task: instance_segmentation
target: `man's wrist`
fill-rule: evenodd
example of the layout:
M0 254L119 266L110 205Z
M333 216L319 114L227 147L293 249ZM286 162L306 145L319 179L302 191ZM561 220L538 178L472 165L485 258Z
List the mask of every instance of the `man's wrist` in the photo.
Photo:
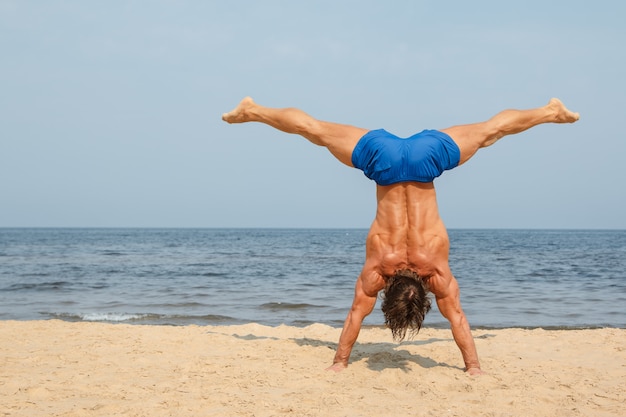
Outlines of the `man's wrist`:
M348 360L339 359L335 358L333 362L333 365L338 365L336 364L343 365L344 367L348 365Z

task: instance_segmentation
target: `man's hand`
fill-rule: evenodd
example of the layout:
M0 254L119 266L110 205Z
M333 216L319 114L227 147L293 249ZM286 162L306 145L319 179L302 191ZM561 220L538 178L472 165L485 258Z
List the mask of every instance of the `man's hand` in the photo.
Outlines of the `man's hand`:
M326 371L330 371L339 372L347 368L347 365L339 362L340 363L335 363L331 366L327 368L326 367Z

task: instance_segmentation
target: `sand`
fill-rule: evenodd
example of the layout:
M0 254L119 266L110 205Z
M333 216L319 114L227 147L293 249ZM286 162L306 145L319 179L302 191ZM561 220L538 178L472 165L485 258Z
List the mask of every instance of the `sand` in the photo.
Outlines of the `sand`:
M239 326L142 326L118 324L51 321L0 321L0 416L13 416L346 416L626 416L626 329L562 330L558 331L511 329L473 331L486 375L472 378L463 372L461 357L448 330L424 329L414 341L394 344L387 330L379 328L364 329L354 349L350 367L339 373L325 371L332 361L340 329L318 324L303 328L285 326L267 327L254 324Z

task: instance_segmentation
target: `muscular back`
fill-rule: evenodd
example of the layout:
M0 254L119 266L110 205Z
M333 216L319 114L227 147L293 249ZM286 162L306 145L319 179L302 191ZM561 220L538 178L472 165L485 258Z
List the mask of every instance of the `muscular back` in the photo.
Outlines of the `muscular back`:
M367 293L375 293L384 287L384 278L392 275L399 270L410 270L425 278L436 278L434 282L451 275L448 264L449 242L447 232L438 212L435 189L433 183L404 182L387 186L377 186L377 195L378 203L376 216L369 233L366 244L366 262L361 276Z

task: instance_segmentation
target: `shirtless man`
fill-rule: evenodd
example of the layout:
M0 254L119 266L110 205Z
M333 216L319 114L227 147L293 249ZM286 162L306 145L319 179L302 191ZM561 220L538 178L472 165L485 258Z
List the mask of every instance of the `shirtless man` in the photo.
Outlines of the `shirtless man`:
M222 119L229 123L262 122L286 133L299 134L316 145L325 146L341 163L363 170L366 176L377 183L377 212L366 241L366 260L356 283L353 303L345 321L334 360L329 370L339 371L347 367L352 349L357 339L364 318L372 312L379 292L384 291L383 313L395 339L403 340L407 331L416 333L430 307L427 291L433 292L440 312L450 323L454 339L461 352L466 372L471 375L481 374L480 364L468 321L461 307L459 286L449 267L449 241L446 229L438 212L433 180L443 172L466 162L481 148L489 146L505 136L516 134L543 123L573 123L579 119L578 113L570 112L559 99L551 99L547 105L529 110L504 110L485 122L455 126L438 131L424 131L409 138L401 139L383 130L369 130L352 126L320 121L295 108L276 109L259 105L246 96L235 109L223 115Z

